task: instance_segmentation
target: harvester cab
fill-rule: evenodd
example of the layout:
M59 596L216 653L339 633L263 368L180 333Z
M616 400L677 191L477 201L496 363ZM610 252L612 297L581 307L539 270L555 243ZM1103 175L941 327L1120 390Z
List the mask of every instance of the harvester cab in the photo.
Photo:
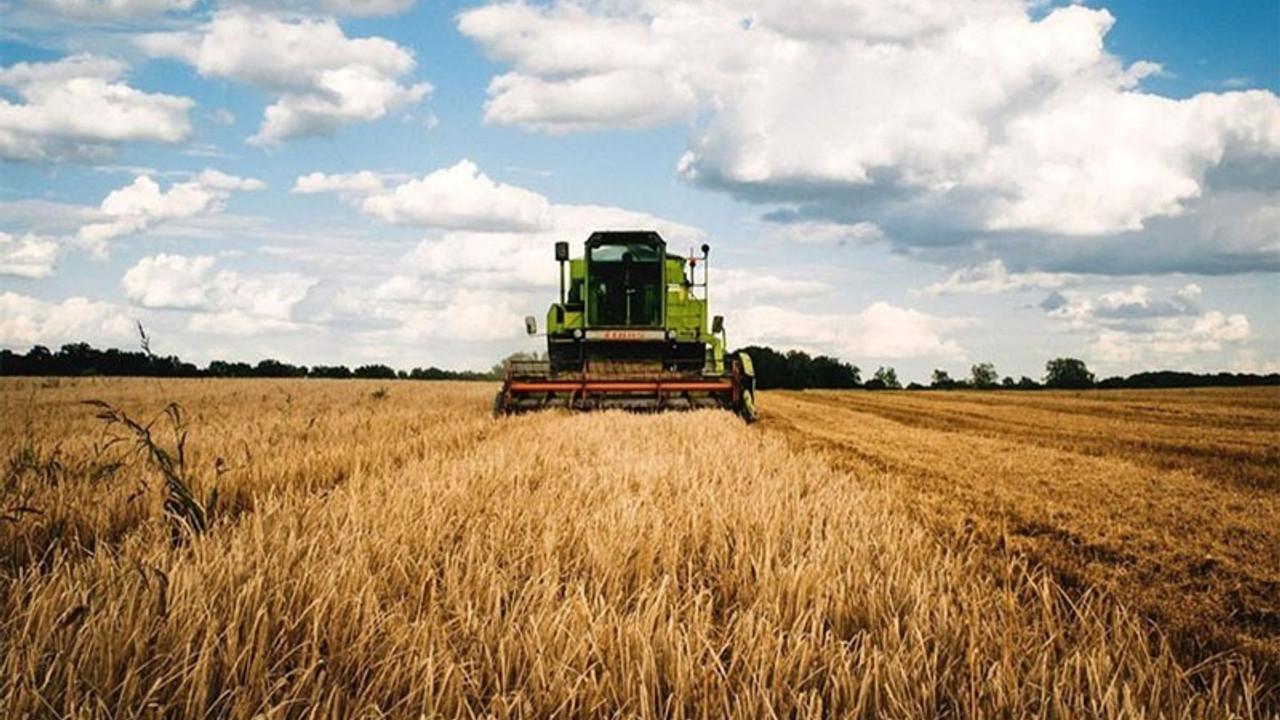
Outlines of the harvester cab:
M705 408L722 408L734 411L750 422L755 420L755 379L750 357L743 353L726 355L723 318L716 316L708 324L708 245L701 246L701 256L684 257L668 253L665 241L654 231L600 231L587 238L582 258L570 258L569 243L556 242L555 257L560 265L560 297L546 312L546 360L513 360L506 363L503 387L494 399L495 415L545 408L659 410ZM528 316L525 329L537 335L537 319Z

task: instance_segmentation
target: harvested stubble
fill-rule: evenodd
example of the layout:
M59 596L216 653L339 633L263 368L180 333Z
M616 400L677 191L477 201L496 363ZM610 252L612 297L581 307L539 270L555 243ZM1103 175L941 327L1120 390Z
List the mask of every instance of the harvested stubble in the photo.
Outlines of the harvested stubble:
M1244 653L1261 673L1270 707L1280 705L1280 387L1059 393L926 392L922 393L815 392L770 394L763 426L801 448L822 449L841 467L902 500L914 516L943 535L1026 556L1070 589L1101 587L1160 627L1186 665L1223 653Z
M215 458L243 444L252 458L216 480L242 499L209 532L175 548L157 514L141 511L127 528L84 521L74 544L61 539L38 557L20 542L27 517L5 529L0 676L0 715L353 717L1122 717L1215 718L1256 716L1259 690L1246 669L1224 661L1188 675L1142 622L1100 594L1062 594L1050 577L1013 558L997 564L970 547L941 545L893 496L834 466L823 452L800 450L725 413L705 412L658 416L538 414L494 421L487 416L489 386L396 383L377 401L369 385L307 382L165 383L166 398L133 380L105 385L70 383L49 391L6 384L6 401L29 396L34 407L64 407L62 425L33 424L26 442L6 427L6 443L27 442L46 456L60 437L68 459L81 451L72 401L111 393L182 402L193 418L191 446L207 448L194 462L203 487L213 482ZM115 518L130 501L94 489L145 472L134 464L104 482L66 474L67 491L41 494L39 473L21 472L27 504L111 505L96 512ZM98 516L46 505L47 514Z

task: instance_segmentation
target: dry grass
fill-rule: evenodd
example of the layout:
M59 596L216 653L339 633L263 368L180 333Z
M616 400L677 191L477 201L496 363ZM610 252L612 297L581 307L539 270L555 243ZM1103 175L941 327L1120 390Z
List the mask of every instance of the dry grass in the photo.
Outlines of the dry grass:
M1274 695L1280 678L1280 388L1083 393L775 393L768 398L765 425L800 446L828 450L844 468L902 498L927 525L944 533L1029 557L1069 588L1103 588L1159 625L1169 635L1184 662L1192 663L1218 652L1240 649L1254 660Z
M653 416L542 414L494 420L488 417L489 385L395 383L378 399L376 383L297 381L62 381L58 387L6 380L3 453L11 460L0 502L39 510L0 524L0 716L527 717L1202 718L1263 717L1262 692L1247 667L1226 659L1185 670L1145 622L1100 593L1062 591L1055 580L1016 554L993 557L983 544L940 542L886 478L844 467L844 450L801 446L721 412ZM137 419L177 400L189 416L189 476L195 498L217 487L224 498L209 530L174 543L154 468L125 442L100 450L102 425L80 401L100 397Z

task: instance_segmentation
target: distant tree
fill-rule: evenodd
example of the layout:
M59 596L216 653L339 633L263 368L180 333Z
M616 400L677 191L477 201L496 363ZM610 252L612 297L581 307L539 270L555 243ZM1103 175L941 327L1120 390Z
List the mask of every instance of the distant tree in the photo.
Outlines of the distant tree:
M897 377L895 369L891 367L881 366L876 371L872 379L879 382L883 389L901 389L901 385Z
M446 379L447 375L446 371L440 369L433 366L428 368L424 368L416 367L411 370L408 377L413 380L441 380Z
M451 380L493 380L501 378L501 374L494 374L499 372L497 366L492 370L486 372L445 370L433 366L426 368L416 367L406 374L400 374L400 378L406 377L412 380L424 380L428 381Z
M1001 386L1005 389L1015 389L1017 386L1016 381L1010 376L1005 376L1001 382Z
M1018 381L1016 387L1021 390L1033 390L1038 389L1042 386L1033 379L1027 376L1022 376Z
M1085 389L1092 388L1095 383L1095 377L1083 361L1073 358L1056 358L1047 362L1046 366L1045 385L1050 388L1061 389Z
M337 379L347 379L353 377L352 371L344 365L330 366L317 365L311 368L309 375L311 377Z
M817 377L814 370L812 357L806 352L799 350L789 350L786 354L788 369L790 378L787 387L797 389L817 387Z
M956 385L956 381L952 379L947 371L942 369L935 369L932 373L930 387L934 389L940 389L947 390L954 389Z
M991 389L997 387L999 377L993 364L989 362L975 363L971 368L970 383L974 388L981 389Z
M812 359L813 383L810 387L841 389L858 387L860 383L860 368L825 355L820 355Z
M856 366L827 355L810 356L806 351L792 350L782 353L768 347L750 346L732 352L745 352L751 357L757 380L757 386L761 389L783 388L790 389L819 388L857 388L861 382L861 370Z
M388 366L383 364L372 364L358 367L353 372L353 376L357 378L370 379L396 379L397 375L396 371Z
M273 359L263 359L254 368L252 374L256 377L286 378L293 377L305 377L308 371L305 366L296 366Z
M217 377L252 377L255 373L254 368L247 363L243 362L229 362L220 360L216 360L211 362L205 372L206 375Z

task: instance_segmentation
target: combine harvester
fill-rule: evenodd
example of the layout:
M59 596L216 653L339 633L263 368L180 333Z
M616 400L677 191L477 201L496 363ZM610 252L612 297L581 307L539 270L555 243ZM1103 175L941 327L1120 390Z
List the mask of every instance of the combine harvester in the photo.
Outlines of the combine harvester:
M594 233L586 240L584 257L570 260L568 242L556 242L555 255L560 265L560 298L547 312L547 361L511 360L506 364L504 384L494 400L494 415L557 407L585 410L613 408L644 411L677 409L718 408L732 410L749 422L755 421L755 380L751 360L744 352L726 357L723 318L718 316L707 326L708 246L703 244L701 258L668 254L665 241L653 231L603 231ZM531 316L525 318L527 333L537 335L537 321Z

